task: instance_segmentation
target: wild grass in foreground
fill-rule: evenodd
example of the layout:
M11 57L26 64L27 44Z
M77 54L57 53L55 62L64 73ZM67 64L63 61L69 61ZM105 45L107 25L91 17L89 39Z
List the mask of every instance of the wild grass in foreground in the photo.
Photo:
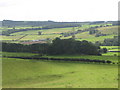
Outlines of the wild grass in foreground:
M2 63L3 69L3 74L2 72L3 80L3 88L117 88L118 86L118 67L117 65L113 65L105 64L106 65L100 64L86 64L71 62L67 62L49 61L43 61L29 60L10 58L3 58L3 65Z

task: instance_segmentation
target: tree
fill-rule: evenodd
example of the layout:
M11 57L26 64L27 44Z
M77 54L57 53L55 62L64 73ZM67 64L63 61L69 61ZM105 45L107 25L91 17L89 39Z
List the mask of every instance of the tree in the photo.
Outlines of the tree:
M42 33L43 32L38 32L38 35L41 35Z
M107 51L107 48L103 48L102 51L103 49L103 53L107 53L108 49Z

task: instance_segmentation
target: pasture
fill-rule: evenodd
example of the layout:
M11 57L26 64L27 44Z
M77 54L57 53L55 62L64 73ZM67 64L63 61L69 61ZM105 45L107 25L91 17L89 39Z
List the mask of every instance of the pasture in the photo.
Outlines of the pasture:
M53 58L58 58L65 59L69 58L74 59L85 59L98 60L109 60L116 63L118 62L118 57L111 54L108 53L113 53L114 52L110 52L103 54L102 55L102 56L88 55L59 55L51 56L47 55L46 57L46 55L42 56L42 57ZM30 53L22 53L18 52L20 53L16 52L18 53L14 52L2 52L2 56L5 57L15 57L13 56L18 57L33 57L37 55L37 57L41 57L41 56L38 55L40 54Z
M72 62L48 61L43 61L29 60L10 58L4 58L2 59L3 73L2 72L3 80L3 88L117 88L118 86L118 67L117 65L101 64L88 64Z
M4 40L16 40L24 36L22 35L19 35L15 36L1 36L1 39Z
M105 40L103 39L113 38L115 36L113 35L109 35L105 36L95 37L93 35L89 35L87 34L82 37L86 37L87 38L82 38L81 36L81 39L75 39L77 40L81 40L79 41L85 40L95 43L96 41L103 42ZM88 35L89 36L87 36L87 35Z
M107 48L108 52L101 55L106 56L119 56L120 54L120 52L117 51L120 51L120 46L99 46L102 48ZM116 51L114 52L109 52L111 51Z
M114 34L118 35L118 26L110 26L108 27L103 27L96 29L98 30L102 33L105 34Z
M37 33L37 36L39 31L43 33L41 34L57 34L71 31L74 29L70 27L71 28L56 28L52 29L38 30L32 30L19 32L13 33L10 35L26 35L24 34L32 35L36 35Z
M61 35L59 34L53 34L49 35L28 35L21 39L19 40L37 40L50 38L51 39L55 39L55 37L59 37Z
M117 88L118 86L118 64L112 64L100 63L102 64L96 63L85 63L70 61L61 61L55 60L57 61L47 60L42 60L28 59L8 58L8 56L25 57L30 57L39 54L30 53L2 52L3 57L2 60L2 68L3 72L2 73L3 79L2 84L3 82L3 88ZM74 30L73 29L72 27L68 28L58 28L42 30L36 30L25 31L13 33L9 36L2 36L2 40L8 40L12 42L16 42L18 43L23 40L23 41L28 40L36 40L49 38L53 39L62 35L62 34L59 33L64 33L79 30L83 30L87 29L91 27L100 26L101 24L99 25L84 25L81 27L77 27L76 26ZM102 33L106 34L110 34L106 36L95 37L95 34L91 35L90 36L89 32L84 32L76 34L75 35L76 40L87 40L93 42L93 43L97 41L103 42L105 40L103 39L112 38L119 33L117 31L117 26L111 26L107 27L103 27L96 29L98 30ZM72 55L51 56L43 56L41 57L56 58L62 58L66 59L68 58L81 59L102 60L109 60L113 62L118 63L118 57L117 57L119 53L115 52L108 52L103 54L101 55L103 56L83 55L76 55L72 56ZM101 46L101 48L107 48L108 50L112 50L116 51L120 50L117 46ZM61 37L61 39L67 39L72 37L73 36L70 36L66 37ZM32 28L30 27L17 27L18 29L21 28ZM42 32L42 35L38 35L38 31ZM19 40L17 41L11 41L13 40ZM10 29L12 28L8 28L6 29ZM24 37L22 36L27 35Z
M118 49L116 50L120 49L120 46L101 46L101 48L107 48L109 50Z
M10 34L10 36L2 36L2 40L16 40L20 38L21 38L18 42L20 42L21 40L39 40L39 39L46 39L46 38L50 38L53 39L57 37L60 37L61 39L68 39L68 38L71 38L72 36L68 36L68 37L60 37L61 36L63 35L61 33L69 33L69 32L77 31L77 30L84 30L90 28L90 27L95 27L96 26L104 25L104 24L98 24L98 25L82 25L81 27L74 27L74 30L73 27L67 27L67 28L53 28L53 29L45 29L45 30L43 29L43 30L29 30L29 31L21 31L21 32L15 32L15 33ZM113 38L113 37L118 34L118 29L117 29L117 26L101 27L96 30L99 30L99 32L103 33L103 34L110 34L106 36L95 37L95 34L92 35L90 35L88 31L87 32L82 32L82 33L75 34L75 38L76 38L76 40L87 40L93 42L93 43L97 41L99 41L102 42L104 39L107 39L107 38ZM25 29L25 28L30 28L30 27L16 27L16 29ZM42 35L38 35L38 32L42 32ZM25 37L23 37L24 35L27 35ZM7 28L7 29L11 29L11 28ZM34 27L31 27L31 28L34 28ZM3 28L3 31L4 31L4 28ZM22 36L23 38L21 38ZM12 43L13 41L11 41ZM37 28L37 27L36 27ZM6 29L6 28L5 29Z
M54 56L44 56L42 57L55 58L72 58L75 59L73 58L79 59L77 58L81 59L85 59L98 60L109 60L113 62L118 62L118 57L116 56L108 55L108 56L103 54L103 56L99 56L89 55L73 55L75 56L70 55L66 55Z

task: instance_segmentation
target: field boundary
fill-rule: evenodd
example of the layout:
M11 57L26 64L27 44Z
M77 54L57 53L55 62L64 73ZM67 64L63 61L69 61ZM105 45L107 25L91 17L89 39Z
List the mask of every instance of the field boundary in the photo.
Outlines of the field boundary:
M69 58L55 58L41 57L37 58L39 57L6 57L9 58L14 58L27 59L31 59L42 60L46 60L59 61L74 61L75 63L75 61L79 62L92 63L101 63L106 64L104 63L111 64L119 64L108 60L98 60L84 59L75 59L71 58L73 59Z

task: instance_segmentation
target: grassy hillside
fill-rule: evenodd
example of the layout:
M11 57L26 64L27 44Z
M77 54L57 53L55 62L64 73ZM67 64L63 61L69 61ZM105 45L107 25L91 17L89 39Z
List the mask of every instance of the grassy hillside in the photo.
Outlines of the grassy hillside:
M120 47L120 46L101 46L101 48L107 48L108 52L103 54L101 55L108 56L119 56L120 54L120 52L117 51L119 51L120 51ZM116 52L109 52L110 51L116 51Z
M103 42L104 40L105 39L112 38L116 35L110 35L104 36L96 37L93 35L89 35L86 31L82 37L81 35L83 34L80 35L81 39L75 39L77 40L81 40L79 41L85 40L95 43L97 41ZM79 36L78 35L78 37L79 37ZM84 37L84 38L83 39L83 37Z
M97 28L98 32L101 32L103 34L107 34L107 36L103 36L95 37L95 34L89 34L89 32L85 32L81 33L75 35L76 38L79 38L76 40L85 40L93 42L99 41L102 42L105 40L103 39L114 38L114 36L118 35L118 26L110 26L108 27L101 27Z
M72 28L54 28L56 29L51 29L39 30L35 30L25 31L13 33L10 35L24 35L25 34L32 35L36 34L34 35L38 35L38 32L41 31L43 35L44 34L51 34L55 33L53 34L57 33L58 35L58 33L67 32L72 30Z
M110 26L108 27L103 27L96 29L99 30L101 33L106 34L112 34L116 35L114 34L118 35L118 26Z
M28 35L20 40L34 40L45 39L49 38L54 39L55 37L59 37L61 35L59 34L53 34L49 35Z
M49 38L54 39L54 38L62 36L61 32L62 33L66 33L75 31L79 30L83 30L87 29L91 27L100 26L101 24L97 25L82 25L82 27L75 27L73 30L73 27L63 28L46 29L44 30L32 30L19 32L13 33L12 32L11 36L2 36L2 40L14 40L18 39L24 35L28 35L23 38L18 41L20 42L22 40L33 40L44 39ZM103 34L107 34L107 36L105 36L95 37L95 34L90 35L88 31L86 32L84 32L76 34L75 35L76 40L87 40L93 42L99 41L102 42L105 40L103 39L112 38L117 35L118 35L118 27L116 26L109 26L107 27L100 27L96 29ZM66 37L61 37L61 39L67 39L72 37L73 36L70 36ZM38 32L42 32L42 35L38 35ZM23 28L23 27L16 27L19 28ZM30 27L26 27L28 28L30 28ZM26 28L25 26L24 29L25 28Z
M111 65L105 64L107 65L97 64L85 64L70 62L60 62L54 61L56 62L51 61L49 62L41 61L27 60L21 59L3 58L3 74L2 72L3 78L3 88L7 87L8 88L117 88L118 86L118 69L116 65Z
M14 40L18 39L24 35L18 35L16 36L3 36L1 37L3 41L4 40Z
M116 49L120 49L120 46L101 46L101 48L107 48L109 50Z
M39 55L40 54L31 53L27 53L7 52L0 52L3 56L2 61L2 76L3 78L2 82L3 88L118 88L118 60L120 52L109 52L102 54L102 56L86 55L71 55L51 56L45 55L41 57L56 58L62 58L64 59L69 58L80 59L101 60L108 60L114 62L115 62L115 64L101 63L85 62L71 61L62 61L42 60L28 59L8 58L9 56L24 57L30 57L35 55ZM79 30L84 30L89 28L92 27L103 25L104 24L100 24L98 25L83 25L82 27L78 27L72 28L73 27L67 28L59 28L40 30L34 30L18 32L10 34L10 36L1 36L2 40L9 40L9 42L14 42L18 43L22 41L29 40L36 40L49 38L53 39L57 37L59 37L63 39L67 39L72 37L73 36L64 37L60 37L62 34L60 33L67 33ZM107 34L107 36L103 36L95 37L95 34L91 34L87 31L80 33L75 34L76 41L77 40L87 40L93 42L99 41L102 42L105 40L103 39L112 38L115 36L117 36L118 32L117 26L111 26L107 27L100 27L96 29L103 34ZM116 46L101 46L101 48L106 48L110 51L119 51L120 47ZM19 29L22 28L32 28L30 27L15 27ZM42 35L38 35L38 32L42 32ZM0 28L5 30L11 28ZM11 41L13 40L19 40L17 41Z

